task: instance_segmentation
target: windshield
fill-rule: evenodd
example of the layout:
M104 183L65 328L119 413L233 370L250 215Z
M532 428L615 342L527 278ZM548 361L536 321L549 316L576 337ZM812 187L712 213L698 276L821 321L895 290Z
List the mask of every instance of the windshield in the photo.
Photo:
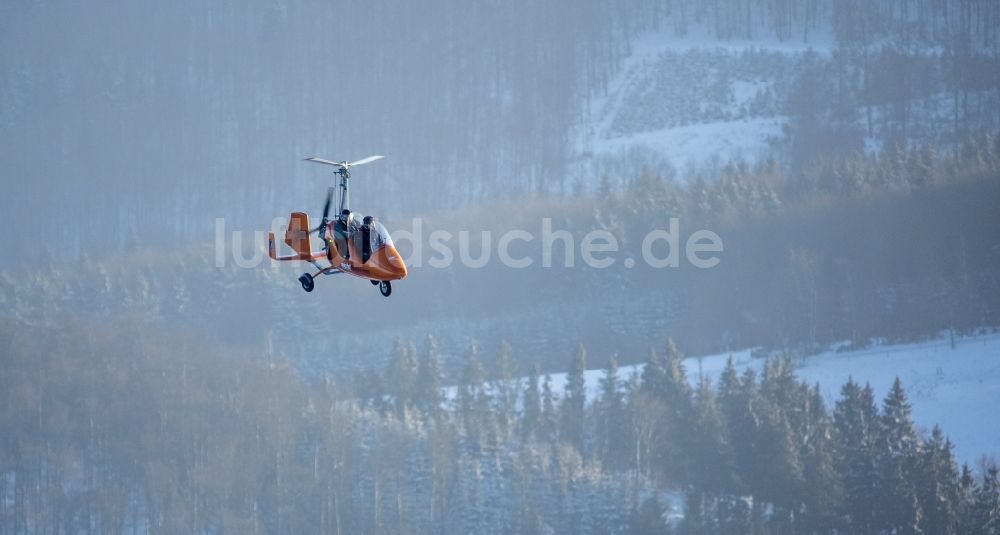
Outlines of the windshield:
M373 250L377 250L385 246L394 246L388 231L381 222L377 221L373 223Z

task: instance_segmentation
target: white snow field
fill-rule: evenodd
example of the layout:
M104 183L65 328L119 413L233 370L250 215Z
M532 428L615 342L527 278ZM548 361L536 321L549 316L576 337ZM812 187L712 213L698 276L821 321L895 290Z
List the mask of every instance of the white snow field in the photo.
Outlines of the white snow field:
M1000 335L993 334L979 337L956 338L954 350L947 338L926 343L890 346L855 352L827 353L808 358L798 370L800 377L811 383L818 383L826 399L832 403L839 395L840 386L852 375L856 381L871 383L879 402L886 395L895 377L901 378L912 405L914 420L920 429L928 433L937 423L955 445L956 459L975 466L983 455L995 457L1000 453L1000 347Z
M947 337L921 343L878 346L857 351L840 352L830 351L801 359L796 371L800 379L812 384L818 383L830 409L838 398L841 386L851 377L861 384L870 383L880 404L897 376L901 379L913 408L913 417L919 429L927 435L936 423L954 443L957 461L976 467L984 456L1000 459L1000 333L955 338L955 348ZM730 353L688 358L684 361L689 378L694 385L699 378L699 360L702 375L715 382ZM751 349L731 353L738 370L762 367L764 360L751 357ZM602 369L586 371L585 380L589 401L597 398ZM641 372L641 365L620 367L619 376L625 382L635 373ZM554 391L561 392L565 383L565 373L551 375Z
M590 98L588 117L574 128L573 139L580 169L600 172L602 158L634 158L636 149L653 152L676 169L703 166L738 158L752 164L772 152L772 145L783 136L782 130L788 119L775 109L753 110L750 106L754 100L768 95L772 85L788 74L780 59L772 58L772 69L763 64L712 85L717 69L716 60L730 58L740 63L739 55L746 52L773 53L791 60L806 51L827 55L833 44L833 36L815 33L781 42L773 39L748 41L715 39L708 29L693 24L686 35L681 36L669 30L648 33L638 38L617 74L607 84L605 94ZM678 106L692 115L678 124L679 116L671 106ZM656 116L665 116L668 121L657 121ZM712 109L700 109L714 102Z

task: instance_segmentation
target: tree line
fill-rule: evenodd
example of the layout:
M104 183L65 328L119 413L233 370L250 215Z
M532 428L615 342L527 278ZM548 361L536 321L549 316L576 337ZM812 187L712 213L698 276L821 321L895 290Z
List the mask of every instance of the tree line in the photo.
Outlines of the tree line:
M705 227L722 236L725 246L719 266L708 270L678 269L667 274L642 267L614 273L584 273L601 295L612 295L624 287L643 287L671 305L665 313L676 317L673 328L684 345L705 353L758 345L797 354L811 354L845 338L862 347L878 336L899 341L919 339L946 330L969 332L993 326L1000 301L1000 282L991 266L1000 260L989 229L1000 223L994 206L1000 195L1000 148L994 135L971 139L948 151L929 145L890 145L870 155L858 151L842 157L817 160L801 171L787 171L774 161L753 166L731 162L714 175L678 183L670 169L647 169L622 182L606 175L590 220L582 227L609 229L633 258L640 258L642 241L650 228L669 228L669 218L678 218L686 232ZM582 287L577 279L558 287L553 293Z
M815 387L798 381L788 360L769 360L760 371L737 369L731 360L716 381L692 380L674 343L650 351L640 372L624 378L611 358L594 392L587 387L587 354L582 346L570 356L563 386L531 366L522 378L508 345L487 356L471 344L460 385L444 386L436 341L428 336L420 349L399 340L385 369L309 383L302 381L282 357L264 361L229 353L189 332L162 332L144 323L123 321L112 326L65 316L56 330L42 330L6 319L0 324L2 419L0 450L0 530L6 533L152 532L347 533L998 533L1000 489L996 466L959 467L941 430L921 434L913 423L905 391L898 380L879 406L870 387L849 380L831 409Z

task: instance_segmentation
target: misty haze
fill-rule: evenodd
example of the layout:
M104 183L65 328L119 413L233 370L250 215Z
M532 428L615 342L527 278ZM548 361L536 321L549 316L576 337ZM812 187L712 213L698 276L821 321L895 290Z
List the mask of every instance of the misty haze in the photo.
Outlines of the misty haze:
M422 2L10 0L0 4L0 249L0 534L753 534L1000 534L1000 2L993 0L601 0Z

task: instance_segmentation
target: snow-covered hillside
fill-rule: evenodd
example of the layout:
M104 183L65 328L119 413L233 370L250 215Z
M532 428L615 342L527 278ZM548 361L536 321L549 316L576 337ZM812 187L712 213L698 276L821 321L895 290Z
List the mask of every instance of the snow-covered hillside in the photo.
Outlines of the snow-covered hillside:
M850 47L843 47L829 30L806 32L781 41L766 32L752 40L723 40L704 27L692 27L683 36L667 29L650 32L636 38L627 56L607 82L591 88L580 121L571 128L571 173L593 183L602 175L625 181L644 166L664 175L672 167L682 180L696 173L711 175L730 162L744 162L751 166L772 157L781 161L814 156L797 144L820 144L834 153L875 152L890 144L948 143L959 120L955 95L950 89L949 67L938 47L919 47L902 52L890 41L872 44L874 67L864 66ZM996 115L966 113L962 120L971 131L996 129ZM967 87L976 102L988 102L996 96L993 87ZM894 81L910 72L920 72L920 83L898 88ZM864 75L883 88L877 91L861 87ZM907 70L893 71L904 55Z
M829 53L833 39L827 35L815 35L792 41L720 41L708 36L709 32L695 28L683 37L667 31L649 33L637 39L632 51L608 86L606 94L590 100L588 120L577 126L574 138L580 166L599 173L608 161L645 152L658 155L676 169L699 168L738 158L751 163L769 154L782 136L782 129L787 120L781 97L786 91L794 65L807 52Z
M851 377L861 383L870 383L880 403L898 375L909 395L915 421L919 429L928 433L937 423L954 442L956 458L975 466L983 455L1000 457L1000 416L997 405L1000 400L1000 334L993 333L956 339L952 349L950 339L939 339L923 343L880 346L857 351L840 352L830 351L802 359L797 370L798 377L811 384L817 383L831 407L838 397L841 386ZM715 381L724 367L730 353L687 358L684 365L693 384L699 379L699 369L703 376ZM742 370L748 367L761 368L764 360L752 357L750 349L731 353L737 367ZM586 371L585 380L589 399L597 398L602 369ZM619 373L624 380L641 371L641 366L623 366ZM565 374L552 375L553 388L560 393L565 382Z

